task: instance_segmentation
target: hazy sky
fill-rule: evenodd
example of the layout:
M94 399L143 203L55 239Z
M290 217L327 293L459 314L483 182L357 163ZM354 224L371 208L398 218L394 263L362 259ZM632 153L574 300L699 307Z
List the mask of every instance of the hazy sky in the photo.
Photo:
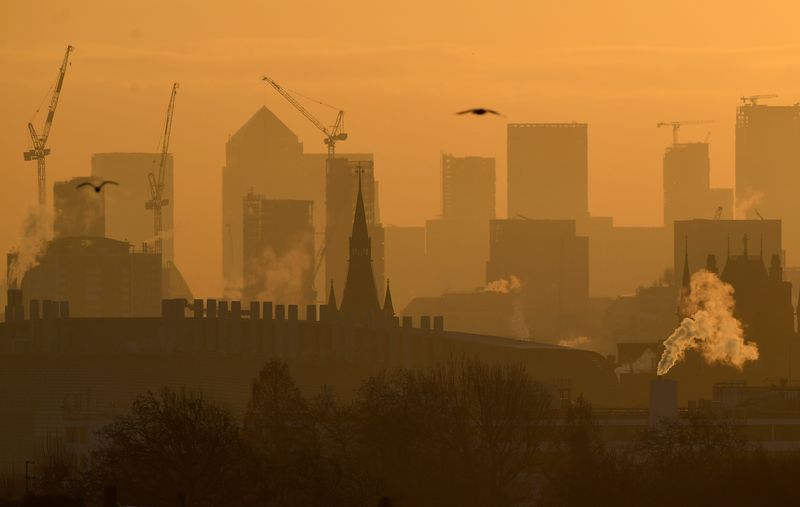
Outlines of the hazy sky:
M654 128L657 121L715 119L715 124L684 128L683 140L702 140L710 131L713 185L732 185L735 107L741 94L778 93L777 103L800 102L800 2L688 1L437 2L429 0L393 3L370 0L323 2L226 1L207 6L197 1L2 1L0 16L0 164L5 179L0 191L5 213L0 225L0 253L14 245L26 213L36 202L35 164L21 160L30 143L26 125L54 78L67 43L76 46L49 143L54 153L48 158L48 195L53 181L89 173L92 152L158 150L161 125L172 81L180 81L171 145L176 170L175 229L177 261L197 296L214 296L221 292L220 254L221 173L226 138L265 103L304 141L306 151L323 152L322 135L259 78L266 73L286 86L343 108L350 137L340 150L375 152L383 222L396 225L419 224L440 212L439 189L440 152L497 157L499 212L505 212L505 122L587 122L589 126L590 209L594 215L614 215L618 224L645 225L661 222L661 155L672 133ZM454 111L479 105L505 111L507 119L453 116ZM335 115L328 109L308 106L324 120Z

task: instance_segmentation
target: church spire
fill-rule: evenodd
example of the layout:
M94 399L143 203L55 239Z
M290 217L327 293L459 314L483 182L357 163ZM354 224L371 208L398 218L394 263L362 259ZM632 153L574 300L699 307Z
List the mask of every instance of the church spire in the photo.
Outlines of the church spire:
M690 276L688 256L688 234L685 238L685 244L684 261L682 281L682 287L688 290L690 286Z
M385 297L383 307L383 311L386 316L390 318L394 317L395 313L392 300L390 289L390 282L387 277Z
M334 288L334 284L333 279L331 279L327 305L330 311L337 311L336 300Z
M352 232L349 244L349 263L340 312L354 324L370 325L380 313L380 308L372 266L371 245L362 191L361 176L363 169L359 166L358 170L359 174L358 187Z

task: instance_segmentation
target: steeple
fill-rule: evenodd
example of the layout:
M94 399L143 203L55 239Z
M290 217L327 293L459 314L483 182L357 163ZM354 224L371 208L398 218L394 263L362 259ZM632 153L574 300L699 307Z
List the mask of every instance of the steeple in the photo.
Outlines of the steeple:
M682 278L682 287L687 290L689 289L690 285L690 276L688 256L688 234L685 238L685 245L684 262Z
M336 300L333 279L331 279L327 305L330 311L337 311Z
M349 245L349 262L341 309L341 313L354 324L370 325L380 313L380 307L372 268L371 247L371 239L369 235L362 192L361 177L362 170L359 165L358 190L352 232Z
M391 318L394 317L395 313L393 306L391 294L390 289L390 285L388 277L387 279L385 297L383 307L383 311L387 318Z

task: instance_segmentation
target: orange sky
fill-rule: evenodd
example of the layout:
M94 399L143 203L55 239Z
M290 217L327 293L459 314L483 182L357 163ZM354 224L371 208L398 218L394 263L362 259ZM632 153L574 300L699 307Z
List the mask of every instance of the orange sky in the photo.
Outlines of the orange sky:
M619 224L646 225L661 221L661 154L671 132L654 128L657 121L713 118L717 123L684 129L684 140L702 140L710 131L713 184L732 185L735 107L741 94L778 93L778 104L800 101L800 2L683 1L443 2L414 0L399 4L369 0L326 2L225 1L206 8L202 2L5 1L0 15L0 163L4 217L0 224L0 253L14 245L25 214L36 201L35 165L21 159L30 142L25 126L53 80L67 43L76 46L49 143L48 182L89 173L90 153L114 151L157 151L161 125L172 81L180 81L171 146L176 167L175 229L177 261L197 296L220 294L220 187L225 140L263 103L278 114L303 140L307 151L324 151L319 133L259 78L266 73L286 86L345 109L349 139L340 150L375 152L383 222L398 225L419 224L439 212L439 167L441 151L498 158L498 212L505 211L505 122L579 121L589 123L590 209L594 215L613 215ZM456 117L451 112L478 105L505 111L508 119ZM309 106L319 117L333 116L329 110Z

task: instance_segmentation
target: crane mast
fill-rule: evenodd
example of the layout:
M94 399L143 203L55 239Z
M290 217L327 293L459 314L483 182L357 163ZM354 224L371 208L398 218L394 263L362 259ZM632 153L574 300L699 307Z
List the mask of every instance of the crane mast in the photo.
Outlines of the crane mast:
M152 172L148 173L148 178L151 194L150 198L145 204L145 208L153 210L154 222L155 251L163 254L163 241L162 234L163 232L162 209L169 204L169 200L164 198L166 162L168 157L169 144L171 133L173 114L176 95L179 85L176 81L173 85L167 110L160 155L157 176Z
M44 209L46 202L46 170L45 157L50 154L50 149L46 147L60 95L69 62L70 53L75 49L71 45L67 47L60 69L57 81L48 109L48 113L41 134L38 134L34 126L30 121L28 124L28 129L32 140L33 148L23 153L24 161L37 160L38 185L38 201L40 208Z
M692 121L683 121L665 122L661 122L657 123L657 128L659 128L667 126L672 128L673 140L673 145L679 144L678 139L678 135L679 131L682 126L691 125L696 125L713 123L713 120L696 120Z

